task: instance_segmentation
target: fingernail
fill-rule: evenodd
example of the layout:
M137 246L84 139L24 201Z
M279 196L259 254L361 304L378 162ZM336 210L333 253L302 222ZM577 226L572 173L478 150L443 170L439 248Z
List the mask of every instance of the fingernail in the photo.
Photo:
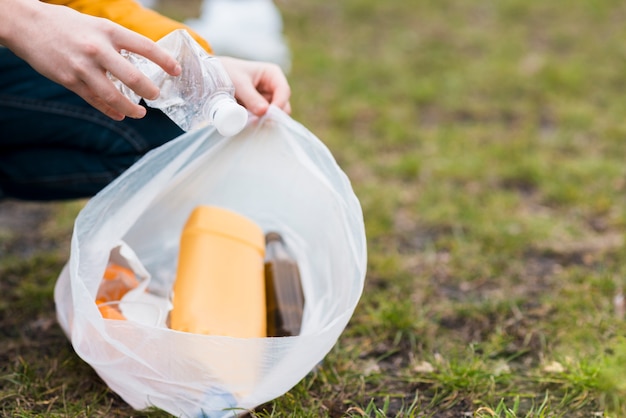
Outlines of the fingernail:
M138 119L142 118L146 115L147 111L146 109L142 107L141 110L138 110L133 117L136 119Z
M266 112L268 107L268 103L264 102L259 102L255 104L253 113L259 116L263 115Z

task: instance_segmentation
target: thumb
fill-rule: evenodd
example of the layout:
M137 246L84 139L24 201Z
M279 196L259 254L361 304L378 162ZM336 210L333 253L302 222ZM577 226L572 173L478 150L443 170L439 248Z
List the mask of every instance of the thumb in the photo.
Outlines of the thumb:
M236 92L236 98L240 101L242 105L252 113L257 116L262 116L268 111L269 103L266 98L261 95L251 83L250 84L246 83L245 86L237 86L239 87Z

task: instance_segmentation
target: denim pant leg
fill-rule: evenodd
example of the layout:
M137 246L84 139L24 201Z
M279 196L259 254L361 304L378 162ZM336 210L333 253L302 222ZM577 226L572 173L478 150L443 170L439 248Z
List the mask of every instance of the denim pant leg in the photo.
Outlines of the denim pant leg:
M149 109L145 117L138 120L127 118L120 122L114 121L92 107L74 93L40 75L27 64L7 49L0 47L0 199L7 197L28 200L50 200L80 198L92 196L109 183L148 151L182 134L182 130L159 110Z

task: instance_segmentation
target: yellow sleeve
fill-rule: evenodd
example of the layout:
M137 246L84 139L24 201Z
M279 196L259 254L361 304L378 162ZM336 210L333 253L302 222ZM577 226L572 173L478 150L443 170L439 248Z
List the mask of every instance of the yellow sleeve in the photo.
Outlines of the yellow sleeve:
M80 12L94 16L105 18L156 41L174 30L183 28L187 30L193 37L207 52L212 53L211 48L207 41L185 25L149 9L145 8L133 0L43 0L48 3L67 6Z

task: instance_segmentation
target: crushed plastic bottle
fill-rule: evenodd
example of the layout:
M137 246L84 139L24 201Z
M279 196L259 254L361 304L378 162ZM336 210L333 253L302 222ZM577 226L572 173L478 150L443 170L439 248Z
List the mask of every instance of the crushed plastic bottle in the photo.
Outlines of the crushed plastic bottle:
M178 76L172 76L168 74L156 64L140 55L122 49L122 55L154 82L160 90L160 96L155 100L144 100L149 107L160 109L182 129L187 132L213 124L222 136L234 136L245 127L248 117L246 109L237 103L234 97L235 87L218 58L210 55L196 42L185 29L177 29L159 40L157 44L167 51L178 61L182 68L182 73ZM141 97L109 73L109 77L120 91L134 103L139 103Z

